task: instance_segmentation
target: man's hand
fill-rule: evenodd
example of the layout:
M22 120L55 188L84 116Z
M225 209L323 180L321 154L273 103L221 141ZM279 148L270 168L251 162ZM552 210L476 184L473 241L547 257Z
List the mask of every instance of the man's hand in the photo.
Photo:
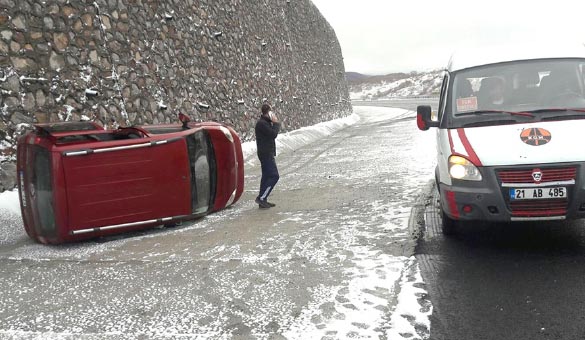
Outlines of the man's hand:
M276 114L274 114L271 110L269 113L270 118L273 123L277 123L278 122L278 118L277 118Z

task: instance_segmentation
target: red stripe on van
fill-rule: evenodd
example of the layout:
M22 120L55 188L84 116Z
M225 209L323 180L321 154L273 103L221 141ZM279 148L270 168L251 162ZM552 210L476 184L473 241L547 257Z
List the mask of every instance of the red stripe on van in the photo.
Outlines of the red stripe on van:
M453 142L451 134L451 130L448 130L448 137L450 146L451 154L455 154Z
M479 158L475 152L468 139L463 128L459 128L457 131L460 139L466 151L469 156L469 160L475 165L477 166L481 166L482 164Z

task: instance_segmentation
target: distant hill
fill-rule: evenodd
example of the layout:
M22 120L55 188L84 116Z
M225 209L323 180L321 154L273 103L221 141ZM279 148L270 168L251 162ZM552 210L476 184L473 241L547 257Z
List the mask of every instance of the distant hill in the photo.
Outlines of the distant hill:
M438 96L442 80L443 72L442 70L426 72L395 73L383 75L377 75L369 76L354 72L347 72L346 77L349 86L350 96L352 100L368 100L389 99L401 97L424 96Z
M395 73L383 75L365 75L360 73L354 72L346 72L346 78L349 84L377 83L384 81L394 81L410 77L408 73Z
M370 76L355 72L346 72L345 76L348 82L350 83L354 83L354 82L358 83L372 76Z

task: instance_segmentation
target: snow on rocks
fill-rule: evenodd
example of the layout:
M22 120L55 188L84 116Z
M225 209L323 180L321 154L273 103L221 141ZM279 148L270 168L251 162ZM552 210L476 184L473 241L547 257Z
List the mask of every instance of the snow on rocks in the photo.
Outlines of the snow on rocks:
M353 100L377 100L399 98L422 96L437 96L442 82L442 71L434 71L426 73L414 73L406 75L391 77L377 81L370 81L351 85L350 90L350 98Z

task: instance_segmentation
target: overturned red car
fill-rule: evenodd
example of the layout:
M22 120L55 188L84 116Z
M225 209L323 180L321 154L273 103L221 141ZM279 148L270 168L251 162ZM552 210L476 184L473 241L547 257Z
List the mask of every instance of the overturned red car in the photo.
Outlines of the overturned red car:
M125 127L109 131L92 122L66 122L34 125L36 129L19 139L17 150L17 175L22 216L27 235L40 243L62 243L162 225L171 225L184 220L193 219L230 206L241 197L244 185L243 155L240 138L231 127L215 122L194 123L185 119L182 124L171 124Z

